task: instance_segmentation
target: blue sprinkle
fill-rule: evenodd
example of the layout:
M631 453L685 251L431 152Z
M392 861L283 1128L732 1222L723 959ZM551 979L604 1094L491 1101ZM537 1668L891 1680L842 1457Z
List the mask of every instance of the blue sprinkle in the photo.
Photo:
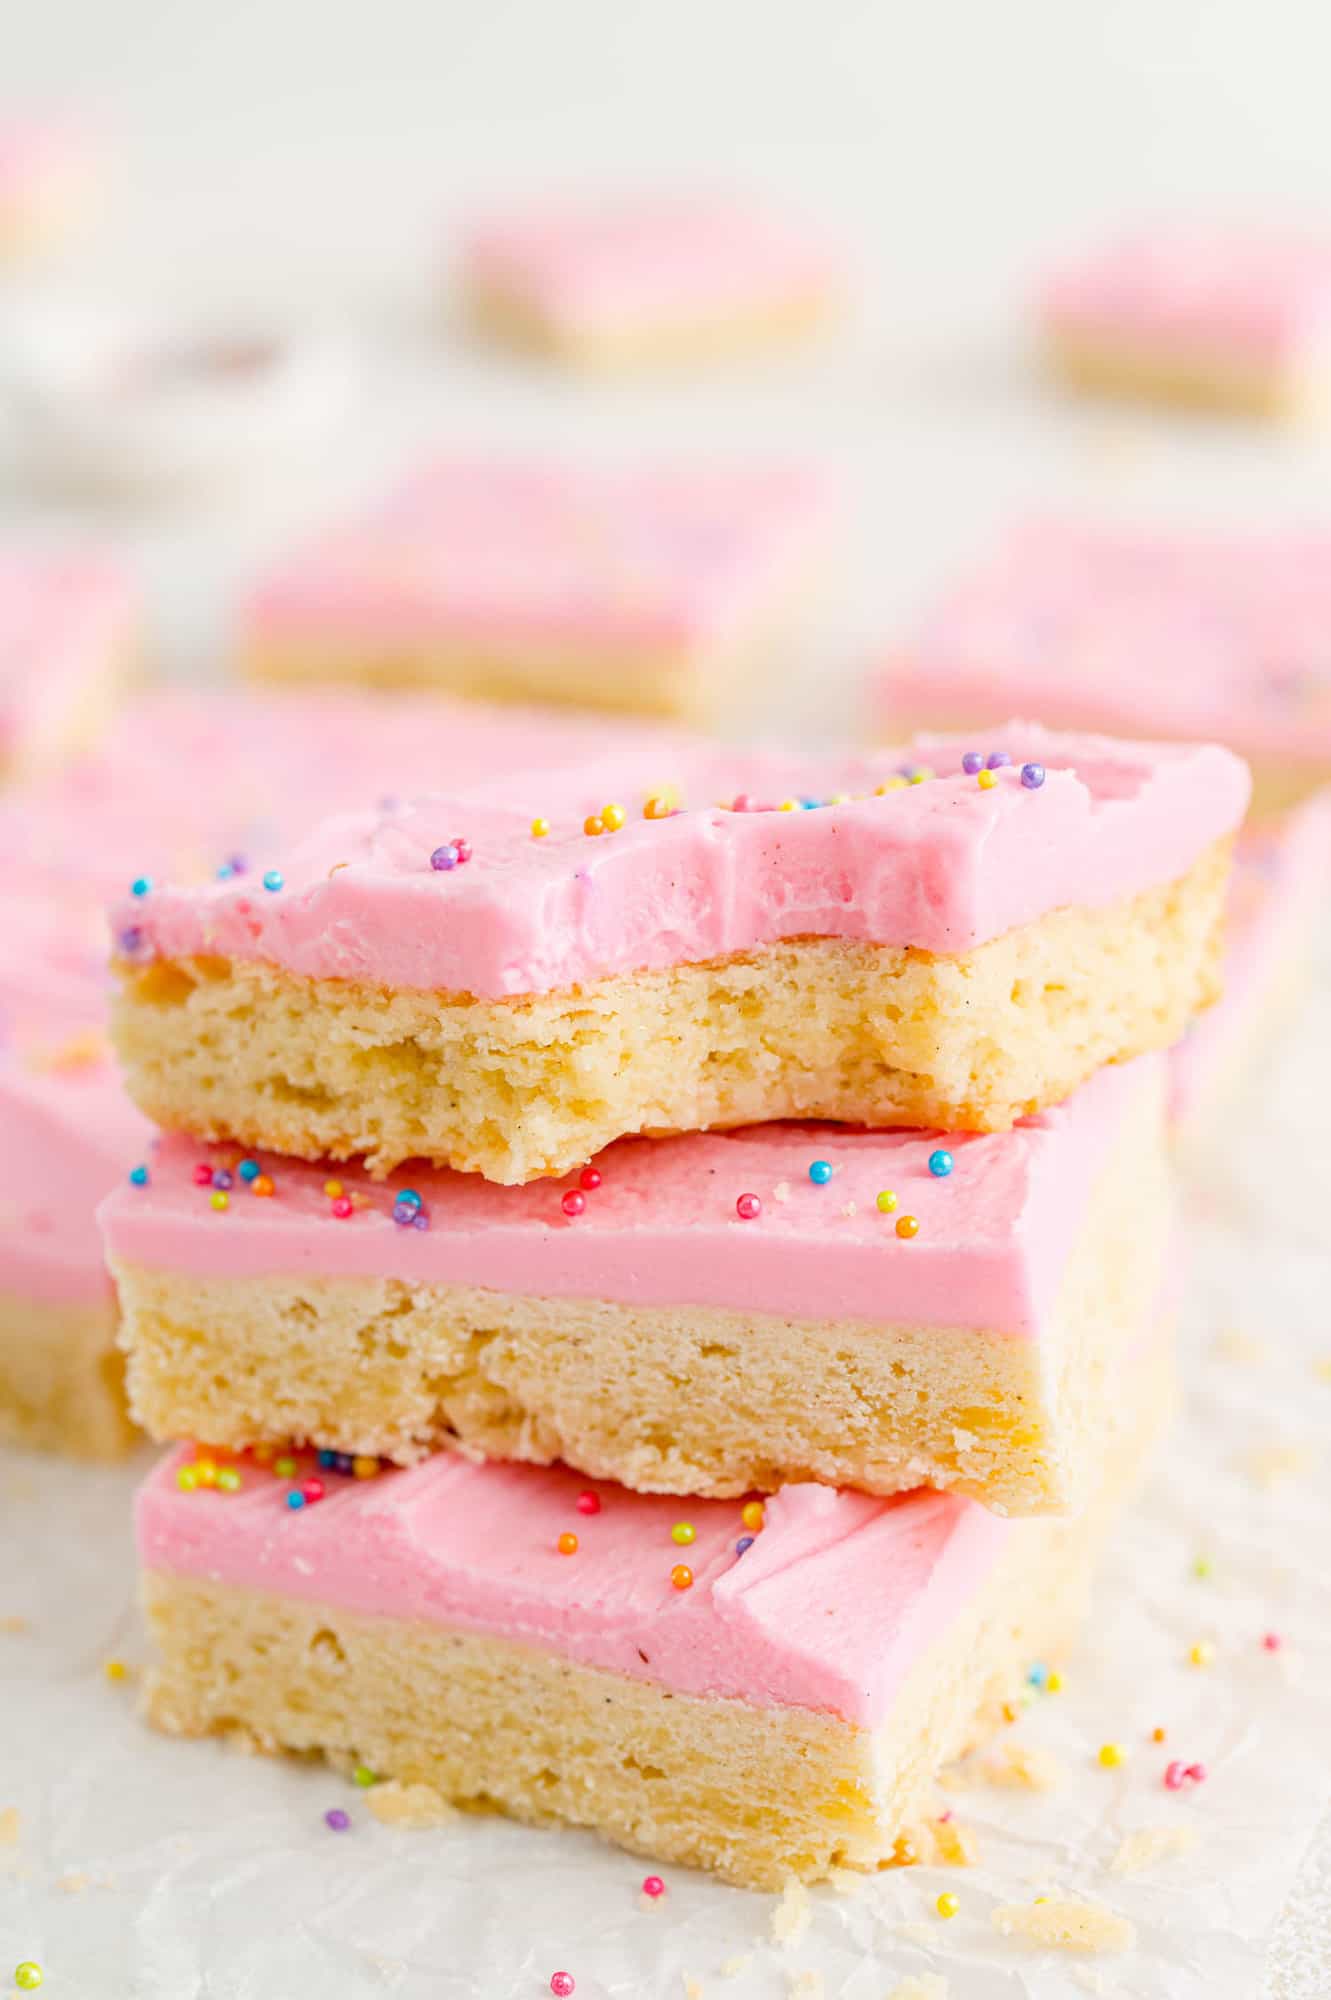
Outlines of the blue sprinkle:
M825 1185L833 1178L833 1167L828 1161L819 1159L811 1163L808 1170L809 1179L816 1185Z
M337 1455L332 1449L322 1448L317 1452L317 1463L321 1469L330 1469L334 1467Z
M284 885L284 878L278 870L271 869L264 872L262 883L265 890L274 893L280 891Z
M130 892L134 897L142 898L150 892L153 886L151 878L143 875L134 879L130 885Z
M289 1509L297 1511L303 1508L306 1504L304 1495L299 1489L293 1488L286 1493L286 1504Z
M745 1535L738 1540L735 1546L736 1555L741 1556L752 1546L755 1538L751 1535Z
M423 1205L421 1195L413 1189L402 1189L395 1196L395 1205L409 1205L414 1208L419 1208Z
M945 1178L953 1172L954 1160L950 1152L944 1149L938 1149L930 1155L927 1163L930 1173L937 1178Z
M148 1167L143 1164L138 1164L131 1169L128 1177L131 1184L138 1187L148 1186L150 1177Z
M1049 1669L1043 1662L1036 1662L1029 1668L1026 1678L1029 1685L1037 1689L1043 1689L1047 1681Z
M240 1180L247 1185L258 1178L261 1170L258 1162L252 1159L245 1159L240 1162L237 1170Z
M234 872L230 863L226 862L219 866L216 872L216 878L220 881L225 881L230 880Z

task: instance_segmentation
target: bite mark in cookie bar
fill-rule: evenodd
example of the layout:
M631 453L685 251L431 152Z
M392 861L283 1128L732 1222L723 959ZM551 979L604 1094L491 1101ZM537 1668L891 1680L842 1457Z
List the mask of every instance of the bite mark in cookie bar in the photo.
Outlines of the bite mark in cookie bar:
M32 775L94 739L104 725L135 665L138 625L137 601L129 579L116 563L95 556L22 549L0 550L0 778Z
M478 330L505 344L581 366L608 367L701 361L790 343L810 333L831 315L844 292L845 274L839 253L805 226L732 198L639 196L540 205L478 221L468 233L461 262L465 309Z
M814 468L783 463L595 467L555 461L451 458L429 461L375 507L286 557L254 590L244 614L242 642L247 669L257 679L296 683L341 679L373 686L428 688L493 699L554 701L654 715L704 716L723 706L741 675L778 647L818 581L831 535L831 493Z
M309 1478L303 1461L282 1478L248 1460L224 1468L239 1490L188 1484L192 1455L165 1460L140 1494L137 1531L147 1610L162 1660L147 1693L150 1717L175 1734L243 1731L266 1748L324 1752L465 1805L494 1807L529 1821L588 1826L636 1852L705 1866L755 1888L888 1862L900 1829L921 1812L937 1768L983 1739L1021 1688L1031 1657L1058 1657L1076 1630L1094 1552L1160 1421L1164 1348L1149 1369L1127 1371L1119 1435L1096 1504L1070 1520L1006 1522L956 1497L918 1493L891 1501L799 1485L765 1502L690 1501L685 1564L674 1534L682 1503L587 1486L568 1471L473 1465L450 1455L369 1479L319 1474L323 1498L289 1507Z
M1143 230L1090 252L1053 273L1043 288L1039 304L1041 328L1051 369L1075 389L1157 400L1281 421L1325 413L1328 389L1326 332L1331 301L1331 238L1241 225Z
M987 730L1015 710L1035 712L1056 728L1137 731L1178 740L1223 740L1250 761L1254 778L1253 812L1265 817L1279 813L1331 780L1331 678L1324 636L1331 619L1331 538L1324 533L1166 532L1052 518L1021 522L930 606L878 673L873 700L881 727L894 735L913 727L975 730L982 746Z
M1068 740L1011 724L1013 747L975 773L954 741L925 739L911 763L933 765L914 785L888 759L820 766L767 759L739 769L791 787L780 808L745 790L728 806L678 810L658 792L630 811L617 799L584 819L567 809L607 773L569 774L556 790L562 818L534 824L486 795L414 802L407 812L331 821L266 880L267 894L229 884L125 898L112 915L122 946L116 1035L134 1096L161 1124L307 1157L366 1155L380 1172L416 1156L513 1183L567 1171L617 1137L793 1118L991 1130L1060 1100L1101 1065L1170 1043L1214 996L1229 838L1247 800L1247 772L1228 752ZM690 790L713 796L730 760L712 751L690 765Z
M641 1491L732 1495L807 1478L886 1494L922 1484L955 1489L1016 1514L1074 1505L1098 1447L1108 1383L1159 1284L1170 1208L1162 1122L1163 1060L1148 1058L1095 1076L1070 1102L1005 1135L954 1137L770 1126L724 1136L621 1142L567 1185L498 1190L476 1177L407 1170L385 1187L358 1173L167 1139L155 1155L151 1187L118 1189L101 1213L122 1302L133 1408L155 1437L199 1436L232 1448L289 1440L409 1462L448 1442L490 1457L566 1463ZM232 1188L226 1211L212 1207L209 1166Z

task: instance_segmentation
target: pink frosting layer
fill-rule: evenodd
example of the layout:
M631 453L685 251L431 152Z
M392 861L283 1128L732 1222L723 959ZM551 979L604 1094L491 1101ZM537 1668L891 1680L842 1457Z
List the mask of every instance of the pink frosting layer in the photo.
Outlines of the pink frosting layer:
M327 532L280 563L253 591L243 616L250 644L420 641L441 647L504 649L543 644L607 654L607 673L627 671L624 652L705 654L737 644L756 625L771 620L809 578L831 531L831 494L827 482L810 467L778 463L599 467L583 463L449 457L428 461L369 513Z
M1186 1124L1211 1097L1261 1029L1264 1007L1278 994L1283 972L1307 952L1310 931L1319 924L1331 879L1331 792L1314 797L1276 827L1245 832L1237 848L1227 919L1224 991L1220 1002L1199 1019L1169 1056L1171 1114L1176 1123Z
M82 695L131 647L136 627L137 597L126 573L115 563L99 556L0 548L0 756L21 756L51 748L75 718Z
M1039 311L1052 331L1188 352L1249 365L1274 366L1303 359L1310 346L1323 342L1331 322L1331 234L1312 235L1235 224L1145 229L1116 241L1054 272L1043 287Z
M824 935L956 955L1063 905L1100 906L1181 874L1209 844L1241 821L1250 788L1246 768L1226 750L1055 736L1037 726L1011 722L990 737L1014 758L988 790L961 770L963 739L918 738L905 761L935 769L935 778L876 795L902 763L901 751L873 758L746 757L711 749L677 758L671 771L695 806L661 819L639 816L644 793L661 790L660 755L606 758L537 787L503 783L329 821L279 860L284 887L268 894L249 881L181 888L169 883L113 906L114 929L143 955L219 954L274 963L296 974L495 997L566 989L615 973L712 959L790 938ZM768 802L803 796L826 802L816 810L727 810L705 802L743 793ZM583 833L583 816L610 798L630 813L623 830L595 838ZM431 869L431 851L458 835L472 842L473 858L448 873ZM1037 759L1049 772L1040 790L1025 789L1016 766ZM551 820L549 837L531 837L532 807Z
M227 1276L389 1277L523 1295L596 1298L636 1306L694 1305L774 1315L971 1328L1028 1337L1055 1333L1055 1298L1098 1171L1146 1096L1162 1093L1162 1060L1150 1058L1096 1075L1070 1102L998 1135L870 1133L831 1127L774 1125L732 1133L617 1142L596 1161L603 1178L576 1219L564 1216L560 1199L579 1179L500 1189L474 1176L413 1167L377 1184L354 1170L306 1165L268 1155L253 1156L276 1185L272 1197L254 1198L237 1178L228 1212L218 1213L192 1176L200 1160L239 1162L238 1152L168 1137L155 1155L149 1187L118 1187L100 1213L111 1258L141 1267ZM918 1238L903 1242L875 1201L885 1188L921 1223ZM399 1226L391 1217L401 1189L421 1195L429 1230ZM323 1188L331 1171L361 1206L348 1219L335 1216ZM756 1221L739 1220L735 1200L757 1193L764 1209ZM943 1179L930 1173L928 1159L942 1146L953 1156L953 1171ZM810 1182L813 1161L833 1167L829 1184Z
M313 817L376 792L521 769L536 775L589 752L654 740L652 732L432 701L379 704L365 698L164 693L138 703L112 728L103 747L48 781L8 793L0 805L0 907L6 948L0 954L0 1291L70 1303L108 1294L95 1207L144 1155L150 1129L124 1096L102 1033L107 992L104 900L139 872L206 881L233 856L251 857Z
M567 331L592 336L708 322L805 298L835 295L844 284L844 258L836 247L808 226L749 202L714 195L634 196L545 204L477 221L464 244L464 267L473 280L500 287Z
M993 721L1018 706L1067 728L1143 729L1165 736L1228 741L1247 755L1278 757L1296 764L1331 758L1331 535L1314 533L1174 535L1085 522L1037 519L1018 525L989 557L948 591L895 652L879 682L878 701L888 727L896 714Z
M789 1486L765 1502L765 1526L742 1556L735 1547L745 1532L739 1502L644 1497L554 1469L475 1464L451 1453L365 1482L323 1473L329 1497L296 1513L285 1505L286 1483L245 1460L239 1493L180 1492L175 1475L185 1453L164 1459L140 1491L137 1510L138 1553L146 1569L387 1617L416 1620L492 1635L681 1693L829 1712L865 1728L882 1723L906 1674L981 1588L1011 1536L1040 1540L1039 1523L1005 1521L957 1497L922 1493L886 1500L809 1485ZM670 1527L685 1518L697 1536L687 1549L672 1543ZM693 1572L692 1588L673 1588L671 1569L684 1559ZM586 1517L575 1503L584 1490L598 1493L602 1511ZM579 1536L576 1555L559 1554L556 1539L567 1530Z

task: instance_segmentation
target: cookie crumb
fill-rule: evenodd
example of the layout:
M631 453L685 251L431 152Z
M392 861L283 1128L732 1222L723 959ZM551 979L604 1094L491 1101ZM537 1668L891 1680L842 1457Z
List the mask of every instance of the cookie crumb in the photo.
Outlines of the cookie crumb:
M815 1970L805 1970L795 1974L788 1975L787 1991L789 2000L825 2000L826 1988L823 1974Z
M1123 1875L1136 1873L1191 1850L1197 1843L1197 1831L1189 1824L1172 1825L1138 1829L1124 1838L1110 1864L1112 1873Z
M29 1621L22 1616L8 1615L0 1619L0 1633L11 1635L17 1635L29 1631Z
M948 1984L943 1975L927 1973L922 1975L910 1975L893 1989L887 2000L948 2000Z
M12 1846L17 1844L20 1834L20 1815L17 1807L11 1806L0 1810L0 1846Z
M722 1964L720 1968L721 1976L728 1978L738 1977L748 1971L753 1961L753 1953L743 1952L731 1955Z
M1006 1743L983 1759L978 1767L983 1781L991 1786L1047 1792L1056 1788L1062 1777L1061 1767L1052 1753L1037 1746Z
M1213 1344L1217 1357L1235 1365L1246 1366L1259 1366L1265 1359L1265 1344L1253 1336L1236 1329L1226 1329L1217 1335Z
M1130 1949L1136 1937L1134 1925L1102 1905L1083 1900L1050 1898L1038 1903L1002 1905L993 1910L991 1919L996 1930L1005 1937L1019 1937L1029 1942L1065 1950L1098 1954Z
M785 1884L780 1901L772 1912L771 1933L773 1941L788 1950L793 1948L805 1934L811 1922L811 1906L807 1888L798 1878L792 1877Z
M1283 1481L1296 1477L1310 1468L1312 1456L1306 1447L1282 1442L1273 1442L1252 1448L1241 1461L1249 1479L1262 1490L1271 1490Z
M682 1977L684 2000L704 2000L704 1990L703 1983L700 1977L694 1974L684 1973Z
M423 1783L405 1783L389 1780L374 1785L365 1793L365 1803L372 1816L382 1824L413 1830L424 1830L445 1824L455 1816L455 1809L432 1787Z

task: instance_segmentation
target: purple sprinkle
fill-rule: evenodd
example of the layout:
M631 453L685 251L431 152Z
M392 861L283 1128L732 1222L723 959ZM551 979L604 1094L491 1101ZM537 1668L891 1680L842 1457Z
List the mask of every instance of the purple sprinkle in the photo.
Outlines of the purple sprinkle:
M962 763L962 770L968 775L976 775L984 764L983 753L972 751L963 754Z
M230 1190L233 1185L233 1177L230 1171L220 1168L213 1171L212 1185L215 1189L224 1190Z
M436 871L450 871L458 865L459 856L456 847L451 844L446 844L437 848L431 853L430 860L431 868Z
M1031 790L1037 789L1044 785L1046 777L1046 771L1044 766L1037 762L1028 762L1021 767L1021 782L1024 787Z
M1012 760L1006 751L994 751L989 754L986 760L986 765L988 769L992 770L1008 766Z
M246 857L242 854L232 854L227 858L226 865L232 875L241 875L247 872L248 864Z
M412 1225L418 1211L412 1204L396 1203L391 1212L394 1223L399 1226L403 1227Z
M333 1808L326 1812L324 1816L326 1825L333 1831L344 1831L350 1828L351 1823L349 1814L341 1808Z
M430 1224L428 1214L423 1210L419 1210L412 1216L411 1226L419 1230L428 1231Z
M754 1537L750 1535L745 1535L738 1540L735 1546L735 1551L737 1556L741 1556L753 1545Z

